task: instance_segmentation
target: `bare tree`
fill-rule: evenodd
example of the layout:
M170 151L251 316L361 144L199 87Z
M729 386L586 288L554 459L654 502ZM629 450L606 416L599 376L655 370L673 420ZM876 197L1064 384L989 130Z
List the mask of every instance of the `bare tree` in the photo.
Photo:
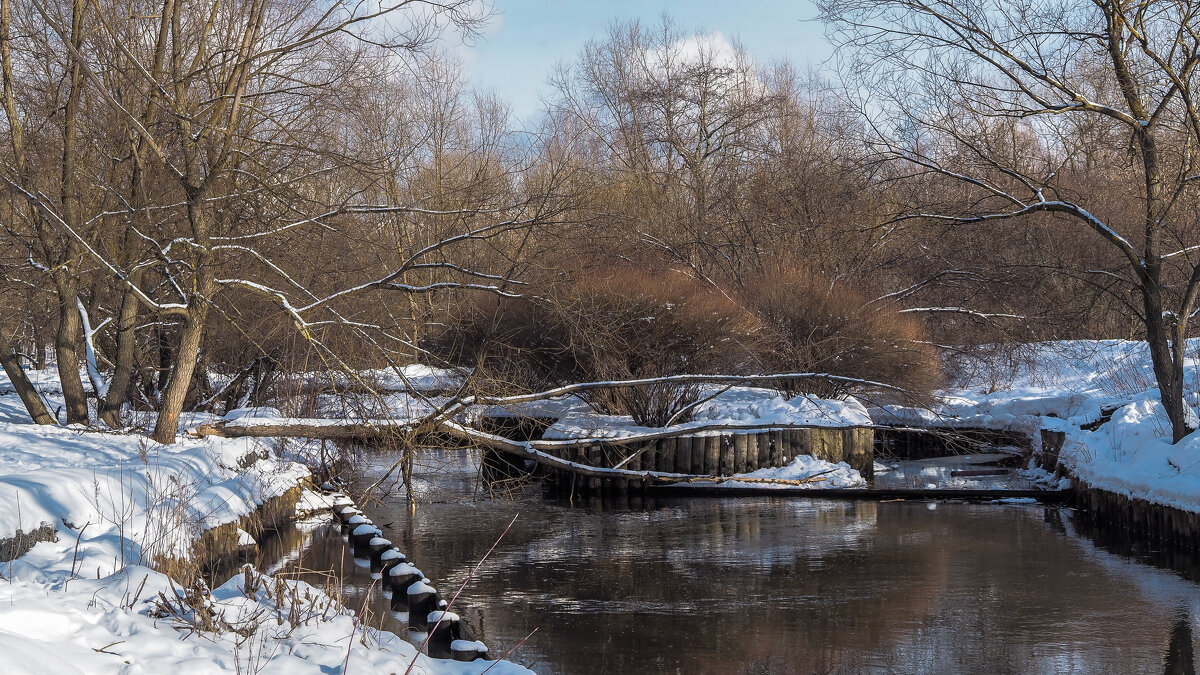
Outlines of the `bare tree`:
M687 35L667 18L654 30L633 22L612 24L605 39L589 43L574 67L560 69L551 79L559 94L549 110L561 133L587 135L599 164L594 170L614 174L606 183L622 190L622 213L605 200L601 217L620 218L633 225L641 243L653 246L703 273L735 267L740 233L733 206L733 193L751 156L761 152L767 140L766 120L775 113L781 97L770 89L745 51L718 35Z
M1200 122L1197 99L1200 57L1200 5L1172 0L1107 0L1037 3L907 0L822 0L819 5L844 55L851 88L865 95L864 109L875 122L872 139L883 156L957 182L963 191L957 204L908 212L905 217L979 228L1048 213L1064 224L1064 238L1074 229L1101 238L1126 264L1116 275L1138 296L1137 310L1176 443L1196 427L1183 399L1186 340L1200 293L1200 253L1196 216ZM1101 165L1139 208L1116 208L1076 187L1097 173L1087 165L1098 157L1072 143L1073 132L1086 123L1110 127L1106 142L1111 154L1133 160Z
M87 10L83 0L41 10L56 13L63 49L57 49L48 35L35 29L38 24L34 7L26 4L16 18L25 48L14 56L14 13L10 0L0 3L0 78L3 82L2 94L10 151L0 178L23 197L27 209L19 214L24 227L9 222L7 230L29 251L29 261L50 280L58 307L58 326L54 345L68 423L88 423L89 414L79 370L78 352L82 337L81 317L78 312L81 252L78 242L57 230L48 220L41 205L46 205L78 232L83 232L83 208L79 183L81 167L78 124L84 92L82 64L78 57L83 44ZM50 141L48 130L57 127L58 139ZM40 137L28 138L26 132L31 126ZM57 148L57 161L50 160L51 148Z

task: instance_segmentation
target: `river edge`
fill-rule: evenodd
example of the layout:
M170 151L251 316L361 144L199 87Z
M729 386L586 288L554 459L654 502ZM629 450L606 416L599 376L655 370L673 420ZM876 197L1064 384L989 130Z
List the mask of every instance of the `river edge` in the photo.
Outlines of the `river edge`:
M0 564L0 653L6 654L6 673L124 673L199 672L321 673L348 668L368 672L417 672L432 675L478 675L493 662L460 663L427 658L403 638L363 623L354 608L338 603L337 593L293 579L273 577L247 567L211 586L198 579L203 568L235 558L276 529L295 521L300 512L332 507L306 487L310 474L305 467L281 458L277 441L180 438L176 445L158 446L141 435L0 421L0 533L10 558ZM527 673L526 669L500 662L490 672ZM18 403L0 395L0 418Z

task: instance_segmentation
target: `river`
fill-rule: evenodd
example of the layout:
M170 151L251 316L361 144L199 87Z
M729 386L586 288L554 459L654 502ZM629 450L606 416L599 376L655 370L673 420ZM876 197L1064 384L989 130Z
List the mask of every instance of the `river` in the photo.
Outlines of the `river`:
M466 451L443 451L418 462L417 508L409 509L399 488L380 503L361 505L368 516L449 598L514 518L515 522L463 591L454 609L497 657L534 632L509 658L542 673L819 673L823 672L1126 673L1194 672L1195 621L1200 615L1200 575L1188 558L1174 557L1175 571L1145 563L1146 556L1165 557L1163 550L1112 552L1081 531L1068 508L1046 506L908 501L856 502L764 497L720 499L680 497L570 503L544 499L532 488L497 500L486 494L475 479L474 457ZM378 626L404 635L406 626L391 617L366 571L355 567L336 528L322 527L284 536L275 546L304 543L283 559L268 550L260 563L325 586L331 578L342 578L346 604L357 609L367 599ZM372 481L393 458L381 453L368 455L359 478Z

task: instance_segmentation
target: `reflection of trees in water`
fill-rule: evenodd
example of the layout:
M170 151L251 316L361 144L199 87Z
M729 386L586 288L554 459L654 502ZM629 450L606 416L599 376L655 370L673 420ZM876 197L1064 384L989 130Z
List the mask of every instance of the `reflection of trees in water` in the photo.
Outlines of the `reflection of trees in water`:
M1182 610L1171 631L1167 652L1164 659L1164 675L1195 675L1195 666L1193 648L1193 638L1189 612Z
M1055 509L1047 511L1047 522L1059 531L1082 535L1100 549L1118 556L1135 558L1140 562L1180 573L1188 581L1200 584L1200 552L1180 541L1153 540L1123 527L1095 521L1083 510L1074 512L1074 516L1064 520L1062 512Z

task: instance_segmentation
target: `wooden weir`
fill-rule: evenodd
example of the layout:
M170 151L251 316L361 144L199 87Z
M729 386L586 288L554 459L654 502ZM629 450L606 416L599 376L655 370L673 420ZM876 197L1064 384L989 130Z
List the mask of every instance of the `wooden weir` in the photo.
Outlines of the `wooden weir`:
M248 422L241 420L201 425L192 432L200 436L296 437L367 443L436 438L483 447L486 464L497 470L526 474L525 460L536 462L542 473L566 485L573 479L578 490L622 489L680 482L718 483L732 475L789 464L797 455L810 455L836 463L844 461L868 478L872 475L874 432L873 427L820 427L808 425L753 427L718 424L652 433L625 439L569 439L513 438L492 431L514 432L509 419L482 420L478 428L444 420L432 427L416 429L384 421L338 421L319 419L292 419ZM802 480L742 479L738 481L798 485L823 479L817 476ZM526 424L530 436L540 436L546 425Z
M623 470L641 475L671 474L673 483L716 484L731 476L771 467L783 467L800 455L810 455L831 462L845 462L868 478L872 477L874 433L871 427L830 427L791 426L785 427L716 429L697 433L693 430L665 434L655 438L562 440L552 445L546 442L528 441L541 451L575 464L605 469ZM662 481L640 481L630 476L584 475L572 467L555 467L542 470L554 482L577 493L650 486ZM485 447L485 462L496 468L512 465L503 451ZM786 480L765 479L763 483L788 484ZM737 479L741 482L756 483L756 479ZM799 484L807 481L789 481Z
M493 478L528 476L536 471L563 490L582 495L635 490L690 490L692 494L802 496L853 499L968 499L1036 498L1040 501L1060 501L1067 492L1042 490L871 489L857 488L806 490L805 484L825 480L820 474L795 480L764 478L736 478L750 486L731 491L713 489L733 476L763 468L784 466L800 455L810 455L831 462L845 462L869 479L873 476L875 427L823 427L804 425L752 427L720 424L651 433L631 438L539 439L547 424L523 422L535 438L512 438L485 430L486 421L475 428L447 420L420 430L383 420L346 422L293 419L247 424L240 420L197 426L195 435L315 438L364 443L426 442L457 443L483 448L485 478L490 470ZM513 428L492 428L515 434ZM527 465L531 460L537 466L533 472Z

